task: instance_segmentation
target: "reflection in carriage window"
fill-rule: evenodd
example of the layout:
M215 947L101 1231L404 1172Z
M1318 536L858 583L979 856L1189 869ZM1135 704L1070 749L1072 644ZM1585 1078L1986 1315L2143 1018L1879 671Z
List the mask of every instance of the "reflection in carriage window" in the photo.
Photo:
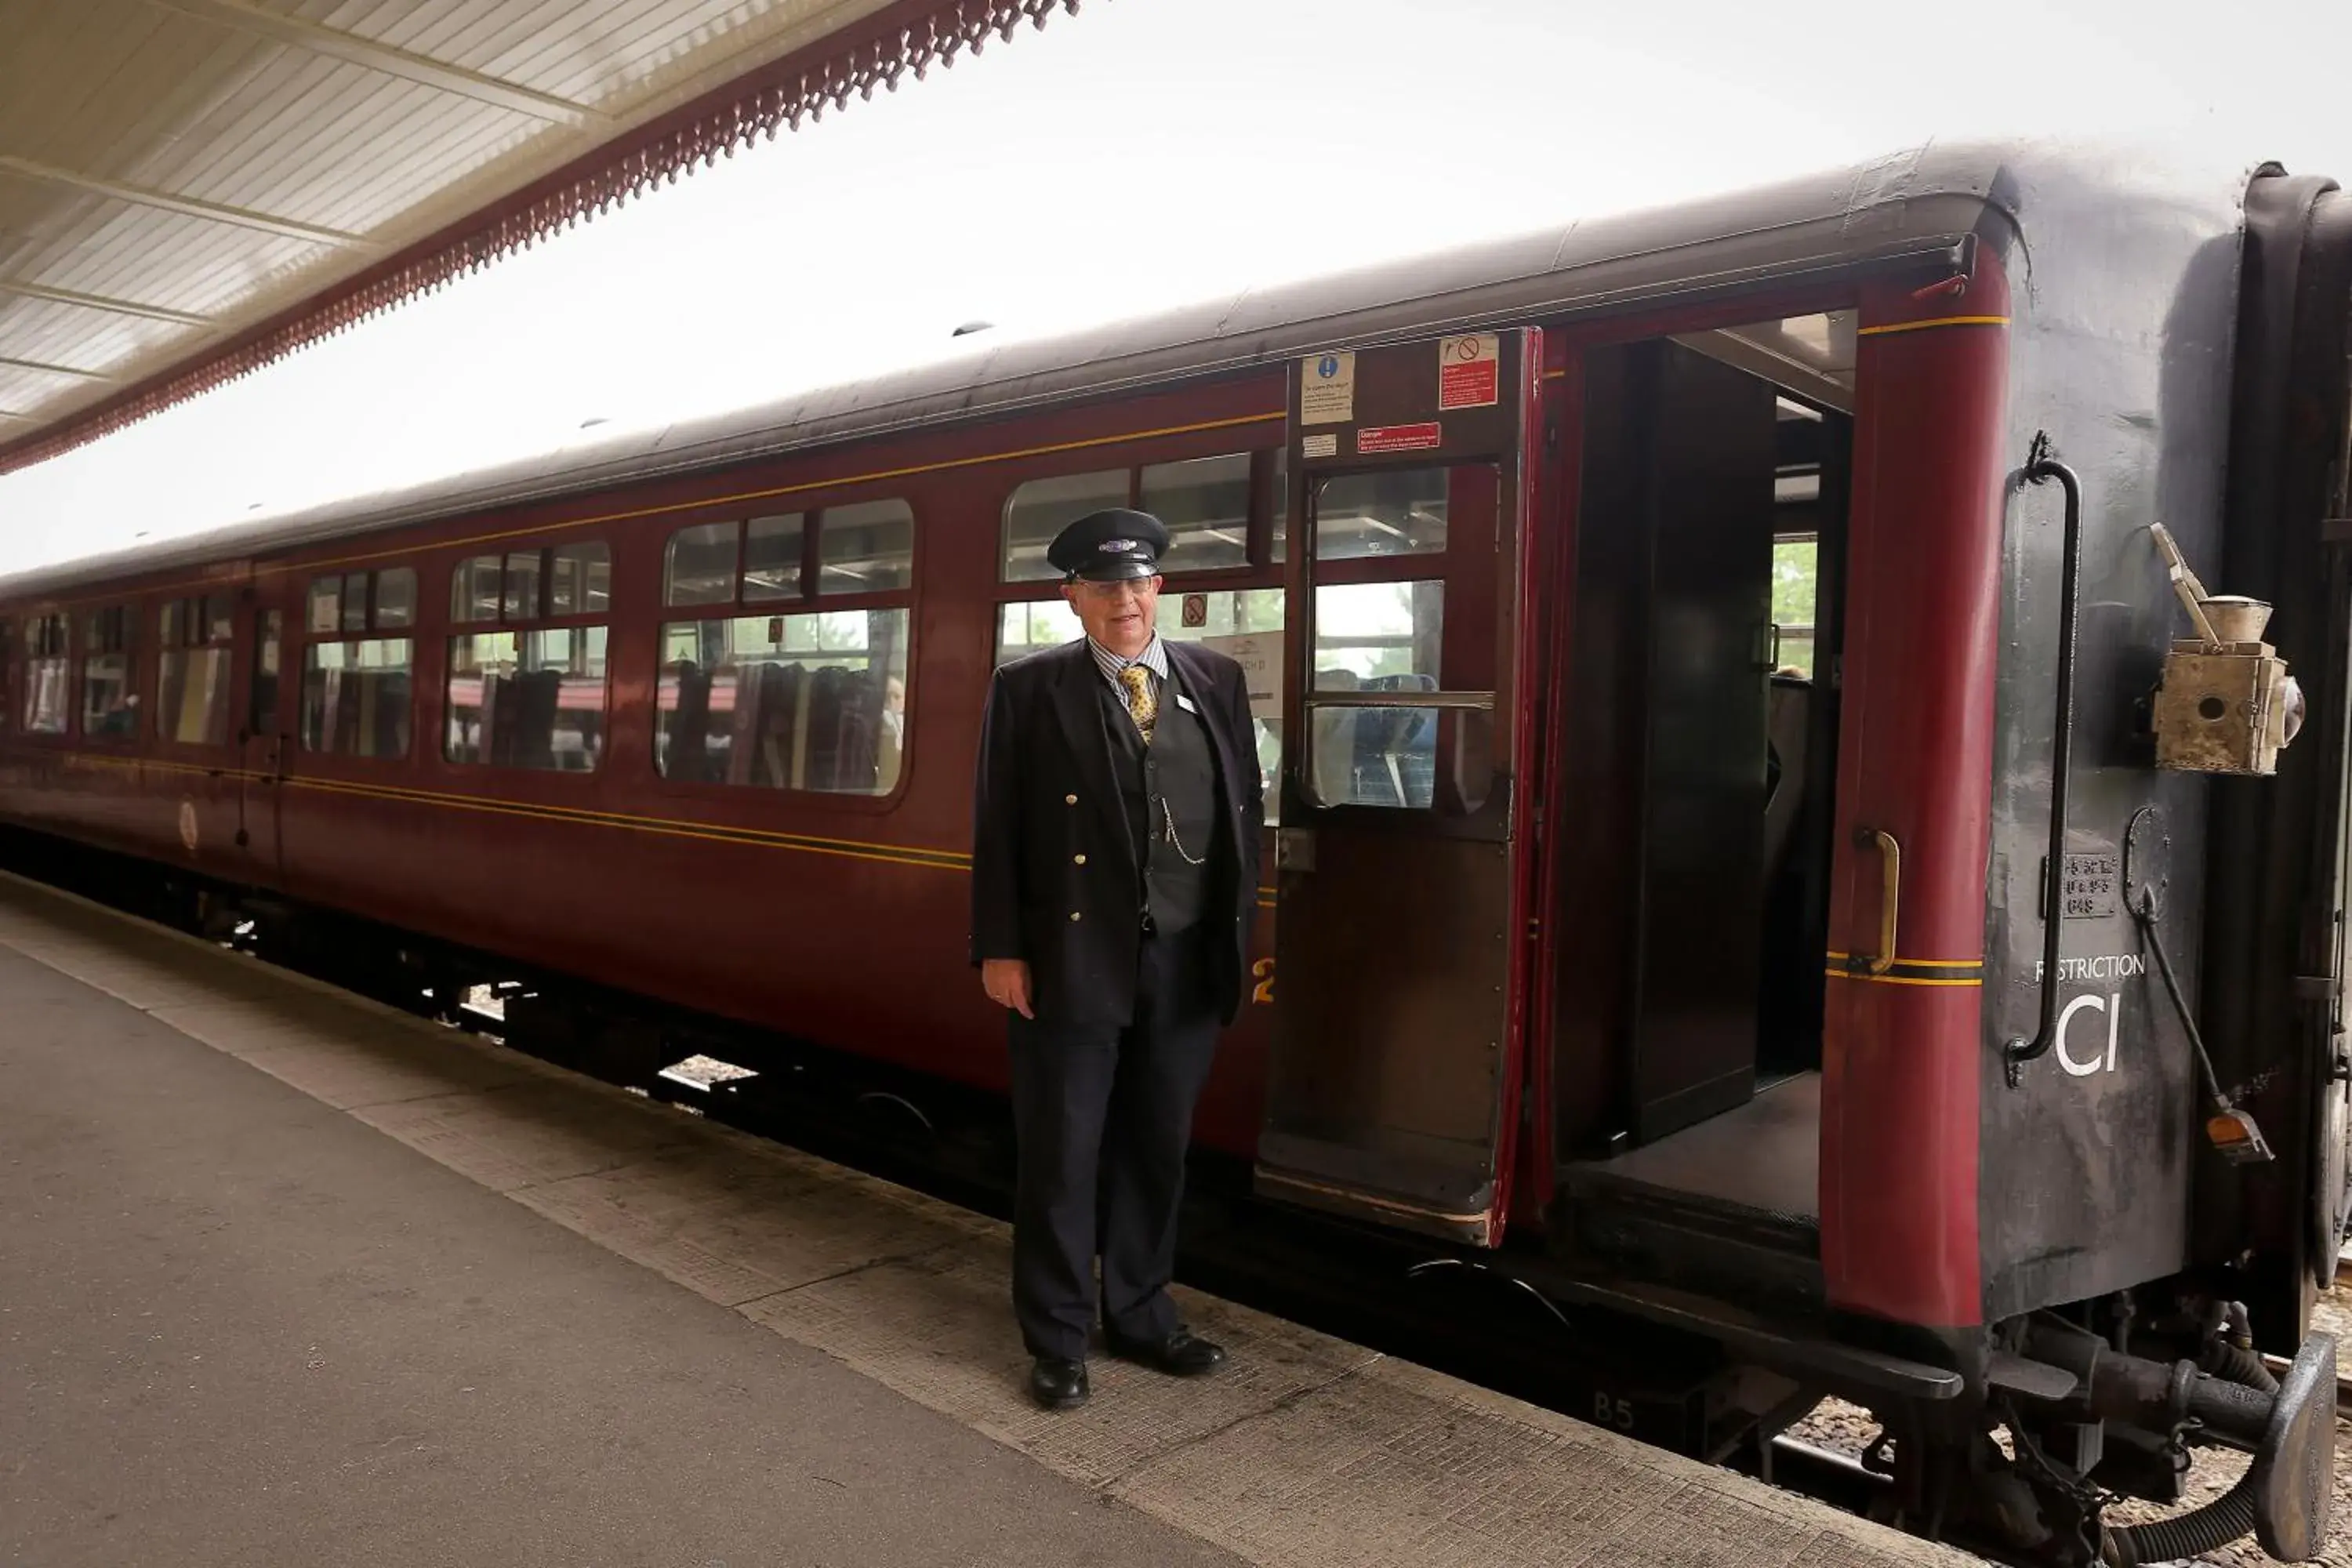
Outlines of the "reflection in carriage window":
M1443 468L1390 469L1336 477L1322 483L1315 506L1315 556L1320 561L1444 552L1447 542L1449 470Z
M411 694L411 642L404 637L310 643L306 649L301 694L300 741L305 751L383 759L405 757L409 744Z
M383 570L373 574L373 612L370 626L374 628L404 628L414 626L416 602L416 580L414 569L405 567Z
M912 583L915 521L909 506L900 500L883 500L824 509L819 519L819 594L825 595L884 592L906 588Z
M666 624L657 698L656 761L662 776L672 780L868 795L891 794L903 766L909 612L905 607L751 616Z
M191 744L226 745L229 740L231 640L234 627L226 594L167 602L160 610L156 720L156 735L164 740Z
M571 772L592 772L600 761L604 725L606 627L594 626L473 634L450 638L445 753L448 761Z
M667 546L664 604L671 605L730 603L736 597L740 521L728 521L690 526L673 534Z
M503 618L509 622L532 620L541 617L542 552L538 551L511 552L506 556L503 575Z
M82 732L87 739L131 739L138 733L138 697L131 681L131 646L133 622L130 607L118 605L92 612L86 619L82 683Z
M1439 690L1444 585L1441 580L1321 585L1316 591L1314 690L1319 693L1432 692ZM1418 809L1433 805L1440 714L1433 709L1349 706L1312 708L1307 790L1319 805L1352 805Z
M459 563L452 578L453 616L461 621L503 621L509 629L454 636L448 641L443 752L449 762L583 773L594 770L601 757L606 715L606 627L601 625L542 626L534 623L610 612L610 548L599 540L473 559Z
M474 622L498 622L500 615L500 580L502 558L497 555L482 555L464 560L453 570L450 613L450 621L460 624Z
M1247 566L1253 458L1245 452L1143 467L1140 472L1140 506L1168 527L1171 542L1159 563L1164 574Z
M62 613L28 617L24 627L25 662L21 699L22 728L29 733L62 734L68 728L70 665L68 645L68 621Z
M1129 505L1131 469L1123 468L1034 479L1018 486L1005 503L1002 541L1002 574L1003 582L1051 581L1061 575L1045 558L1048 545L1064 526L1096 510Z
M550 552L546 614L551 617L608 613L610 605L611 571L609 547L602 542L588 542L557 547Z
M801 597L803 514L792 513L751 518L744 527L740 595L746 603ZM698 585L720 566L716 544L704 546L709 563L698 569L690 563L680 572L699 571L704 575L688 577L691 597L672 597L670 604L727 603L732 595L723 591L709 595Z

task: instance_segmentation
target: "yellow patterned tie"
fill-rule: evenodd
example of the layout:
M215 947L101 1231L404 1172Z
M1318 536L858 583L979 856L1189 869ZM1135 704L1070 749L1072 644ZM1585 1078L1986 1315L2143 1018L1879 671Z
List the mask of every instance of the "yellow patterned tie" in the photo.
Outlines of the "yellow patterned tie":
M1144 743L1148 748L1152 742L1158 703L1150 683L1149 670L1139 665L1127 665L1118 671L1119 680L1126 689L1127 707Z

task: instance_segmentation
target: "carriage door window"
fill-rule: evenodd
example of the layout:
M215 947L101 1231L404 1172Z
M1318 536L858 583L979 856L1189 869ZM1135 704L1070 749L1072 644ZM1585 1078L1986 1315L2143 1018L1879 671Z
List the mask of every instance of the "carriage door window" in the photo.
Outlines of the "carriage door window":
M1482 464L1337 476L1319 484L1313 500L1316 574L1306 790L1314 805L1477 812L1486 796L1492 772L1492 721L1495 663L1491 574L1457 583L1456 596L1482 601L1454 606L1454 634L1449 640L1446 558L1458 513L1462 530L1483 540L1491 557L1498 494L1497 470Z
M250 682L248 733L257 736L277 734L282 617L278 609L257 611L255 653Z

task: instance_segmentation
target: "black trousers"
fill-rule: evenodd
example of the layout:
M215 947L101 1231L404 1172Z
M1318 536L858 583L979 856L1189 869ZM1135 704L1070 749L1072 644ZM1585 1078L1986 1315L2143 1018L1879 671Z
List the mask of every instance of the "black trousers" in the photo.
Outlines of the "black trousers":
M1094 1259L1101 1259L1101 1317L1113 1333L1129 1340L1160 1339L1180 1325L1169 1291L1192 1113L1211 1066L1218 1026L1207 971L1209 921L1172 936L1147 934L1143 940L1134 1021L1128 1027L1075 1026L1011 1016L1011 1079L1018 1149L1013 1293L1016 1318L1031 1354L1083 1360L1097 1316Z

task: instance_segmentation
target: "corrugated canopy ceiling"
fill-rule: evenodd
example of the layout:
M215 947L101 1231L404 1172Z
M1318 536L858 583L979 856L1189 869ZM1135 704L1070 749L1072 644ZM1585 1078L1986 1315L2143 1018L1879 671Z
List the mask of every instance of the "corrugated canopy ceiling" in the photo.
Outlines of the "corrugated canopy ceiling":
M0 472L42 459L247 371L738 145L996 40L1077 0L0 0Z

